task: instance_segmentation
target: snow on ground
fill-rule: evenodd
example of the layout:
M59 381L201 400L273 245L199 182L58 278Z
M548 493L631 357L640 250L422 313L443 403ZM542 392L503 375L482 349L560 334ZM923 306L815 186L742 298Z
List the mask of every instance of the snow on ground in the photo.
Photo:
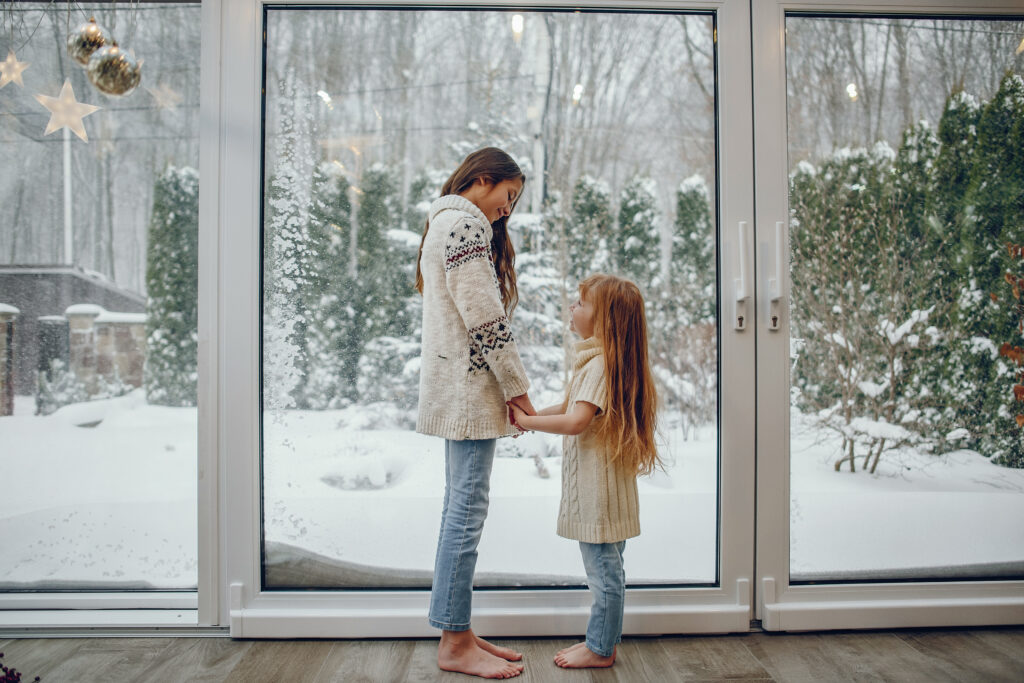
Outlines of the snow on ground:
M15 416L0 418L0 475L6 485L0 508L0 588L99 586L185 588L196 585L196 410L147 406L138 392L125 397L69 406L48 417L34 417L31 399L17 398ZM1024 562L1024 471L997 467L975 452L959 451L938 457L912 452L884 454L877 475L832 470L838 443L835 434L807 425L798 414L792 423L792 566L796 578L864 571ZM295 547L332 560L407 570L431 570L443 491L443 440L402 430L358 429L367 416L351 408L347 411L293 412L265 417L265 537L277 547ZM627 572L631 582L714 582L716 561L717 479L716 432L706 428L691 442L669 433L667 472L640 481L643 535L627 543ZM560 486L557 443L533 434L520 440L500 440L499 450L554 452L541 460L551 476L542 479L533 457L497 457L492 476L490 512L481 545L477 571L579 577L583 572L576 544L554 534Z

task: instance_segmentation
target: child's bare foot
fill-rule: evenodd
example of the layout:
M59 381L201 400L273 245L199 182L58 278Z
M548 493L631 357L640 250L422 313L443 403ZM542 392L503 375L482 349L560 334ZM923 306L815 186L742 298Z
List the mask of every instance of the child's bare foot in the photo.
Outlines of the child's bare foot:
M475 639L478 646L485 651L509 661L518 661L522 659L522 654L511 649L493 644L474 634Z
M580 643L557 653L554 660L557 665L564 668L605 668L610 667L614 664L615 658L615 650L609 658L601 656L593 652L585 646L585 643Z
M522 673L524 666L506 660L483 649L478 643L477 637L470 631L457 632L443 631L438 651L438 667L443 670L463 673L484 678L500 679L516 677Z

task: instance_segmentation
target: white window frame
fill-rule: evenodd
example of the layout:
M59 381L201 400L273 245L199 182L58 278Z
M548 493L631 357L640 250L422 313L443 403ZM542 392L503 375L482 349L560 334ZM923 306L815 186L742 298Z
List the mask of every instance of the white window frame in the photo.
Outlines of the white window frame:
M217 295L218 252L217 209L220 195L215 184L201 181L199 203L198 350L197 504L198 508L197 591L50 592L0 593L0 629L7 633L16 633L15 629L74 629L87 627L172 630L193 633L197 627L214 626L220 623L218 603L219 563L218 503L223 480L218 471L218 354ZM217 2L201 2L200 107L200 179L217 178L220 157L219 128L211 123L210 116L219 112L220 46L220 8Z
M757 327L757 438L758 460L757 491L757 616L766 630L807 630L1015 624L1024 622L1024 581L1003 581L790 585L789 344L789 320L784 314L780 331L767 330L767 277L774 276L774 265L758 278L760 294ZM1020 0L984 0L976 4L946 0L905 0L901 2L867 2L759 0L752 3L752 25L759 28L753 36L753 79L759 263L775 263L776 222L788 225L788 184L785 49L785 16L787 12L812 12L991 15L1024 14ZM788 311L789 283L785 282L779 310ZM782 253L786 254L787 236L783 230Z
M218 22L220 88L203 88L203 120L220 131L217 166L217 208L203 214L217 235L217 364L220 468L221 489L219 529L222 566L220 600L210 598L233 637L409 637L437 635L427 623L428 591L261 591L259 420L259 291L261 51L263 6L297 4L259 0L222 0ZM630 634L747 631L752 616L754 399L753 392L754 331L737 331L729 322L735 313L725 293L722 306L720 361L720 586L714 588L628 589L624 628ZM752 282L753 259L738 259L737 235L746 235L745 254L752 253L752 236L738 225L753 226L749 5L746 0L665 1L593 0L585 6L600 9L714 10L718 17L718 158L719 188L720 252L732 256L719 265L722 283ZM508 635L566 635L584 632L591 598L584 590L475 591L474 628L481 633ZM323 4L377 5L514 8L523 6L505 2L324 2ZM537 8L580 7L568 2L537 3ZM741 279L735 263L745 262L748 272ZM202 172L213 171L211 159Z

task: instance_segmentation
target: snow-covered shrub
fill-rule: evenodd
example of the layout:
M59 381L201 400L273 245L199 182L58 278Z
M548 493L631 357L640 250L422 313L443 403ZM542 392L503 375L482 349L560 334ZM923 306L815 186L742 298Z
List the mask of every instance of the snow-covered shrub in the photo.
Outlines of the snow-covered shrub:
M90 396L87 388L67 366L63 360L53 359L50 363L50 372L42 371L38 372L38 391L36 399L36 415L50 415L62 407L71 404L90 400Z

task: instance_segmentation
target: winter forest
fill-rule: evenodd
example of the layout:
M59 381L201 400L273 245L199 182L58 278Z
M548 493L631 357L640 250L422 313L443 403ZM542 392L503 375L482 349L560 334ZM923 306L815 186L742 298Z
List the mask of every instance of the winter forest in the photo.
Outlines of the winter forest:
M418 393L420 298L411 285L428 206L465 153L490 144L509 151L528 178L511 220L520 298L511 320L538 407L561 401L573 337L564 322L578 282L593 271L615 272L634 279L646 296L665 471L642 482L644 534L631 549L630 582L713 584L717 575L719 360L718 228L717 118L714 16L697 13L431 11L272 7L265 14L262 240L262 446L265 585L271 588L428 585L443 467L433 457L438 444L413 433ZM837 525L846 511L870 498L879 513L931 524L953 494L986 519L1019 519L1024 462L1024 20L791 16L786 25L789 184L792 566L796 578L884 577L963 564L970 575L1020 572L1019 533L994 521L978 555L934 554L906 540L913 529L895 524L892 538ZM16 397L14 416L0 418L0 430L35 446L48 430L56 450L79 441L83 420L108 471L163 472L179 494L131 493L131 506L155 497L181 513L129 512L158 522L186 554L155 572L141 549L135 573L114 577L64 558L38 559L27 549L0 561L0 589L61 580L161 588L195 586L194 516L198 241L199 5L97 6L94 13L145 58L143 87L119 100L98 95L63 48L68 29L85 18L44 3L13 3L0 34L0 59L9 47L26 63L25 86L0 87L0 267L64 263L62 182L67 170L61 135L43 135L47 114L28 93L54 94L68 77L79 99L104 107L85 120L90 142L70 140L74 208L73 264L92 277L145 297L144 378L139 389L120 381L97 391L72 374L42 372L37 395ZM533 544L546 533L552 544L525 558L484 538L479 570L486 585L573 584L579 561L552 533L559 492L560 440L535 434L499 441L489 534ZM29 500L29 491L0 511L0 542L41 531L57 513ZM128 452L133 422L150 428L149 470ZM58 487L86 526L102 516L68 483ZM897 512L909 493L937 496L912 513Z

